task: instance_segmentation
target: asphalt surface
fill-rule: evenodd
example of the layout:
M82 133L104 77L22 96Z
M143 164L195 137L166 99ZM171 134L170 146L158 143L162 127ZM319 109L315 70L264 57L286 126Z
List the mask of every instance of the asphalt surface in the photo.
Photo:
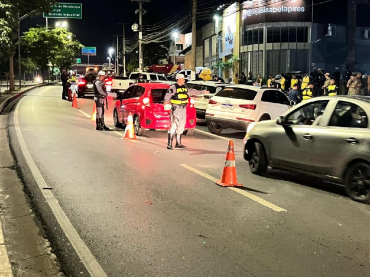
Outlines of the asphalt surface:
M370 276L370 206L355 202L346 197L342 187L315 179L271 169L267 177L254 176L249 171L247 162L242 157L243 133L228 131L219 138L209 135L204 123L199 123L198 131L194 136L182 138L187 150L166 150L167 134L162 131L149 131L136 142L122 140L123 130L107 132L95 131L95 123L88 118L93 108L93 99L78 99L79 109L71 109L71 103L61 99L61 87L49 86L29 92L20 103L18 115L13 113L9 118L9 132L11 145L22 168L24 180L44 222L61 261L68 276L87 276L86 271L79 262L75 252L64 236L59 224L52 216L27 170L14 128L14 116L18 116L19 125L29 152L36 165L76 231L108 276ZM219 178L223 168L228 138L235 141L236 161L238 181L244 185L243 195L233 190L217 186L209 177ZM112 113L113 99L106 114L106 125L113 127ZM263 203L271 203L285 211L278 212ZM252 200L253 196L258 196L261 200Z

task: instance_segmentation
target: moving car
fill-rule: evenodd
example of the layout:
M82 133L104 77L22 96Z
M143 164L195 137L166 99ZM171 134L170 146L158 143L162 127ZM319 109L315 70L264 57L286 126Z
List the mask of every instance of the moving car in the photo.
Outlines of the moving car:
M95 73L88 73L82 78L78 79L78 83L77 81L78 87L78 97L81 98L85 97L86 94L93 95L94 93L94 91L93 84L97 77L97 74Z
M221 91L215 94L209 101L208 107L206 111L206 119L208 128L211 133L219 135L223 129L229 128L246 131L249 123L273 119L285 112L290 108L290 103L288 99L283 93L276 89L266 88L262 88L246 85L232 85L226 87Z
M205 119L206 110L208 106L209 99L227 86L227 85L228 84L209 81L191 81L187 83L188 90L189 89L188 93L195 101L195 107L197 115L197 118L201 119Z
M343 184L348 195L355 200L366 203L370 203L370 127L369 123L370 107L370 97L362 96L329 96L315 98L296 106L276 119L259 123L249 126L245 140L244 158L249 162L250 171L255 174L263 174L269 166L280 169L302 173Z
M158 129L165 130L169 129L171 124L170 117L170 111L166 111L164 108L164 98L167 91L170 86L166 84L156 83L139 83L131 86L124 92L118 94L113 113L114 124L117 128L126 126L128 115L131 113L133 117L135 130L135 134L139 136L144 135L146 129ZM192 135L196 124L196 112L194 106L194 101L190 99L187 109L187 117L184 135Z

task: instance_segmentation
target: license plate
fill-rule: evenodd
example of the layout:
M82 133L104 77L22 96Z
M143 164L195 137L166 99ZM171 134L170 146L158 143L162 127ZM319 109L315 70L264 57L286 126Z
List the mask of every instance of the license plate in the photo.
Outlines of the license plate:
M87 88L92 88L94 86L91 84L87 84Z
M232 104L222 104L221 108L222 106L222 109L226 109L233 110L233 108L234 108Z
M112 91L111 90L111 86L110 85L106 86L107 93L108 92Z

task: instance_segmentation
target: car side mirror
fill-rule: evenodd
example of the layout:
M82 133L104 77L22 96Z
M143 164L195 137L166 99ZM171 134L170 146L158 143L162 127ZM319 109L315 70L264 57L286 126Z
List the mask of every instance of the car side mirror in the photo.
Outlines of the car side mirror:
M284 116L279 116L276 120L277 125L284 125L285 120Z

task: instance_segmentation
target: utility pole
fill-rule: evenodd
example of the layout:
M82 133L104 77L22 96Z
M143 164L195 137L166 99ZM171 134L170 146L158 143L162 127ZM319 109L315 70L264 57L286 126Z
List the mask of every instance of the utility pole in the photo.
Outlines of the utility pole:
M197 4L197 0L193 0L192 17L192 53L191 51L192 57L192 66L191 70L195 71L196 65L196 22Z
M150 0L130 0L133 2L138 2L139 4L139 11L138 9L139 17L139 72L142 72L143 70L143 61L142 36L142 32L143 28L142 23L143 10L142 5L143 7L143 2L150 2Z
M119 51L119 45L118 45L119 43L118 38L119 36L117 35L116 50L116 76L120 75L119 74L119 53L118 55Z
M123 29L122 38L122 55L123 57L122 61L123 65L123 76L126 77L126 62L125 51L126 53L125 48L126 50L125 45L125 25L128 23L120 23L118 24L122 25Z

